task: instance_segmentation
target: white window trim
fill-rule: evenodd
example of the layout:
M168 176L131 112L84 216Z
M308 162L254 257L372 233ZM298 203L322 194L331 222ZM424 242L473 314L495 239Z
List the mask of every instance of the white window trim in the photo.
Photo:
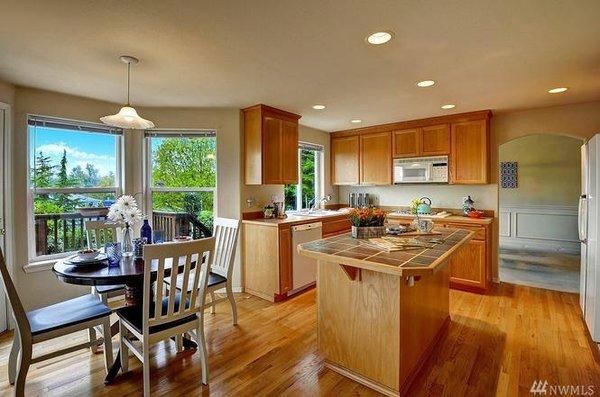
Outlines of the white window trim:
M152 187L152 151L151 144L152 134L157 134L161 137L168 137L169 134L175 137L194 137L194 135L200 135L204 133L213 133L216 139L217 134L217 130L207 129L154 129L146 131L144 146L145 158L143 170L144 174L144 190L145 194L144 207L144 213L148 214L152 213L153 206L152 201L152 192L190 193L199 192L213 192L213 216L217 218L218 204L217 196L218 186L218 159L217 161L217 175L214 187ZM216 160L218 157L218 144L215 150ZM152 217L150 217L149 222L152 227Z
M307 149L302 147L302 144L306 144L315 147L319 147L319 150L314 150L317 154L315 157L315 201L323 197L324 185L324 170L323 166L324 162L324 149L322 145L315 144L307 142L299 142L298 153L298 184L296 184L296 211L304 210L310 208L303 208L302 203L302 193L301 189L302 183L302 178L301 155L302 150Z
M116 197L121 196L123 189L122 183L123 179L122 157L124 140L123 134L113 134L116 138L115 158L116 160L115 187L65 188L31 188L31 153L29 128L28 121L30 117L37 117L31 114L27 115L26 122L27 131L26 135L27 155L27 211L28 263L23 266L24 271L27 273L42 271L51 269L58 260L72 255L74 251L60 253L48 255L36 255L36 248L34 202L34 198L35 194L56 193L72 193L76 194L83 193L114 192ZM79 122L71 119L63 119L67 122ZM80 122L87 125L94 124L85 121Z

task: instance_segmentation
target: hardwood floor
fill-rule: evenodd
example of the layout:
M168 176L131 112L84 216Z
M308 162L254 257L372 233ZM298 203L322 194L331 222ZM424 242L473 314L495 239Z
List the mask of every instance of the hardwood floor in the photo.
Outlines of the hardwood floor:
M600 392L600 363L595 358L579 315L578 295L507 284L493 286L490 294L484 296L452 290L450 300L452 323L433 354L415 380L409 392L410 396L528 396L533 380L548 380L549 384L594 386L596 394ZM315 290L282 303L274 304L243 294L238 295L239 326L232 327L228 304L219 304L216 315L207 314L207 339L210 361L210 386L202 387L200 383L201 372L196 351L187 351L177 355L174 342L159 343L152 351L151 387L153 395L261 396L265 395L304 396L322 395L343 396L348 395L375 396L379 394L323 367L316 346ZM142 394L142 368L136 359L130 358L130 373L121 376L110 386L103 385L104 371L102 354L92 354L83 350L67 356L32 365L26 384L26 396L92 395L105 396L133 396ZM9 395L13 392L7 381L6 365L11 343L12 335L8 333L0 336L0 395ZM82 332L64 343L71 343L86 337ZM43 349L52 348L53 342L41 345Z

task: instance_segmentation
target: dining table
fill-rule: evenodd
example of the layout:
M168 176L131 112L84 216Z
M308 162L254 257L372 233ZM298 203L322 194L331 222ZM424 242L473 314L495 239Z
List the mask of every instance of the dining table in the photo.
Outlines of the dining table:
M53 272L59 280L68 284L87 286L125 285L125 305L138 307L142 311L143 295L144 271L146 264L143 258L131 256L123 256L118 264L110 265L105 261L96 264L74 265L70 262L71 257L58 260L53 267ZM103 382L109 385L116 377L121 367L120 352L119 351ZM151 276L155 281L158 268L158 261L154 260L150 262L151 270ZM197 343L184 336L183 341L184 348L197 348ZM119 331L118 320L111 325L111 336L117 335ZM186 257L179 258L177 273L181 273L185 265ZM169 275L172 268L172 263L165 263L165 275Z

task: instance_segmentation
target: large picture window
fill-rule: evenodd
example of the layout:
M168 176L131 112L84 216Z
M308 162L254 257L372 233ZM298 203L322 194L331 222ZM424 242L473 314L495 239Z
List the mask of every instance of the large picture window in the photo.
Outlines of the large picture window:
M30 250L30 258L49 258L81 249L87 245L84 229L85 219L101 219L105 217L107 207L111 205L120 191L121 170L120 161L122 130L94 123L82 122L37 116L28 116L29 167L29 212L32 220Z
M217 171L216 136L215 131L148 131L146 135L148 159L147 174L147 207L152 211L152 225L155 230L165 231L165 238L169 240L178 235L201 237L209 234L212 230L215 207Z
M285 185L284 189L286 210L300 210L310 208L318 200L322 197L323 179L323 146L301 142L299 145L299 183L292 185Z

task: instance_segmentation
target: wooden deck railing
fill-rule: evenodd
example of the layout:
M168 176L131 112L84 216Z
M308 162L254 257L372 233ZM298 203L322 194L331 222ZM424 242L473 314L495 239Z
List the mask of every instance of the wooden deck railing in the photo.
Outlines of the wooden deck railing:
M101 220L107 218L103 216L84 216L79 213L59 213L55 214L35 214L36 253L38 256L79 250L87 246L87 239L84 226L86 220ZM184 212L176 212L154 211L152 219L153 230L165 230L165 241L172 241L175 236L186 235L196 238L210 237L212 231L204 225L194 216Z

